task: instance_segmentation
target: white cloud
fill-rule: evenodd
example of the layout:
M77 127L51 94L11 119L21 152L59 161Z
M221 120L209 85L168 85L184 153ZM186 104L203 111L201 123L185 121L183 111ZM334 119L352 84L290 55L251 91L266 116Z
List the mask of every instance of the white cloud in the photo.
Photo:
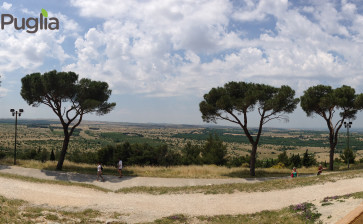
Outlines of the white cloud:
M357 86L363 86L362 80L356 78L363 69L361 61L363 49L362 40L363 15L359 14L354 4L344 0L340 8L332 1L297 6L284 0L276 1L246 1L240 8L228 0L196 1L116 1L71 0L72 5L79 8L82 16L103 19L102 26L98 25L90 29L76 41L77 60L71 64L64 66L64 70L73 70L84 76L109 82L115 93L139 93L151 96L167 96L191 94L201 95L212 87L220 86L229 81L249 81L280 85L284 84L291 85L300 95L309 84L321 83L338 86L354 79ZM244 28L245 26L262 28L253 31ZM252 31L258 34L248 38ZM275 22L268 21L272 17ZM231 23L237 26L232 28Z
M2 9L7 10L11 9L12 5L11 3L3 2L2 6L1 7Z
M63 44L66 38L79 36L79 25L75 21L60 13L54 14L49 11L49 14L58 18L60 22L60 30L39 30L35 33L29 33L24 30L15 30L12 25L6 26L5 29L0 32L0 37L2 41L0 43L0 71L5 72L9 72L18 69L24 69L32 72L44 65L44 62L48 59L55 59L61 63L70 58L69 54L64 51ZM36 17L37 13L26 9L22 9L22 12Z
M245 7L239 9L233 14L233 18L243 21L253 21L255 20L260 21L266 19L267 14L268 15L272 15L276 17L283 17L286 10L288 6L288 1L286 0L276 0L272 1L268 0L261 0L257 2L247 1Z

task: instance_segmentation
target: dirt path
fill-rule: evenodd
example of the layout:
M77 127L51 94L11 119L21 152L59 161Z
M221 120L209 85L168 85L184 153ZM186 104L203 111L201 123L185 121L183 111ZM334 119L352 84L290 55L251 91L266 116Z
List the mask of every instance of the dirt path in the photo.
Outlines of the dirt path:
M0 172L3 173L17 174L19 175L41 179L52 180L59 180L75 182L80 183L86 183L94 185L114 191L123 188L139 186L171 187L187 186L210 185L224 184L237 183L255 183L273 179L277 178L240 178L218 179L202 179L180 178L166 178L144 177L124 177L120 179L116 176L104 175L106 182L96 182L96 175L79 174L77 173L56 171L42 170L30 168L25 168L17 166L8 166L0 165ZM117 174L116 168L115 170L115 175ZM289 176L285 177L289 179Z
M107 212L116 212L124 214L123 221L130 223L152 221L156 219L174 214L201 215L237 214L252 213L264 210L270 210L279 209L290 205L309 201L314 202L320 201L325 197L329 196L342 195L362 191L363 178L348 179L322 185L318 185L310 186L288 190L266 192L244 193L240 193L217 195L191 194L161 195L137 194L126 194L106 193L85 188L71 186L67 186L33 183L4 178L0 178L0 194L8 198L13 198L25 200L36 205L47 205L53 207L76 207L80 209L84 209L89 208ZM350 210L345 210L339 215L342 217Z

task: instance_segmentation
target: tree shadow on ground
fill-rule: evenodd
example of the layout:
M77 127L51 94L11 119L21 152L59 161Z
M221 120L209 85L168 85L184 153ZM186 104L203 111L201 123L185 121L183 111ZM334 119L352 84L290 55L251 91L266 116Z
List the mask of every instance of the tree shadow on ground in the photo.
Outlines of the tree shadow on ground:
M62 171L58 171L52 166L48 166L40 171L49 176L53 176L55 180L69 181L85 183L90 183L94 182L97 178L97 172L96 168L94 169L83 167L64 166ZM105 178L105 181L113 183L118 183L129 180L136 176L132 176L133 172L129 171L130 172L123 172L123 177L118 179L118 173L116 169L112 170L108 168L109 169L104 169L102 176Z

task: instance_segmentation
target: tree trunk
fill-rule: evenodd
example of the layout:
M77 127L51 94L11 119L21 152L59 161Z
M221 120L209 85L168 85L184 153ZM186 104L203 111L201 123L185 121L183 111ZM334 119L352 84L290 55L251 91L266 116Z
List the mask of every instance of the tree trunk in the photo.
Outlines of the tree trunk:
M330 159L329 170L333 171L334 157L334 148L332 149L330 149Z
M60 155L56 169L58 170L62 170L63 163L64 161L68 146L70 139L70 137L67 133L64 138L63 145Z
M332 131L331 130L329 135L330 149L330 156L329 154L330 159L329 170L333 171L334 163L334 157L335 145L337 144L334 144L334 132Z
M253 144L252 146L252 150L250 156L250 174L251 176L255 176L255 170L256 160L257 144Z

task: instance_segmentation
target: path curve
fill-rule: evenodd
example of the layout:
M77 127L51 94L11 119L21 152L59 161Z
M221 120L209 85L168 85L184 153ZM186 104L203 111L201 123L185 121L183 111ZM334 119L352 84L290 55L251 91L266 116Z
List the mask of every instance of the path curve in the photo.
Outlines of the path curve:
M325 197L329 196L342 195L362 191L363 178L356 178L336 181L323 184L291 189L266 192L258 192L250 193L240 192L231 194L215 195L193 194L154 195L144 194L128 194L106 193L82 187L34 183L0 177L0 194L8 198L22 199L36 205L48 205L52 207L76 207L80 209L85 209L89 208L107 212L116 212L129 215L123 216L123 222L132 223L151 221L174 214L201 215L241 214L258 212L264 210L269 210L280 209L287 206L308 201L320 201Z
M283 177L261 178L243 178L209 179L177 178L168 178L146 177L132 177L130 176L119 178L117 176L105 175L105 182L100 182L96 181L96 175L82 174L71 172L54 171L20 167L18 166L10 166L0 165L0 172L14 174L48 180L58 180L90 184L114 191L123 188L139 186L169 187L192 186L225 184L238 183L253 183L276 179L289 179L289 176Z

